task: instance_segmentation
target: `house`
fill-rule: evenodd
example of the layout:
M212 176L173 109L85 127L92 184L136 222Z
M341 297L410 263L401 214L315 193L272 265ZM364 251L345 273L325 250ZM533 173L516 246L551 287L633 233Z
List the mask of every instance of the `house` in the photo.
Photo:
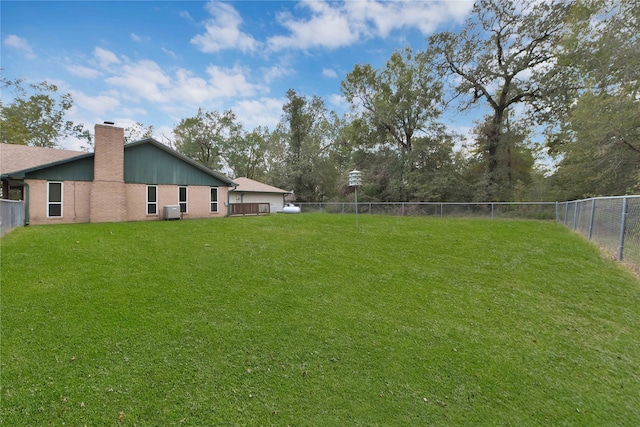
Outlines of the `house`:
M247 178L240 177L233 180L238 185L231 190L230 203L233 204L260 203L260 204L269 203L270 208L269 212L281 212L285 204L285 196L291 194L291 192L275 187Z
M137 221L165 219L165 212L178 212L181 218L206 218L227 216L229 191L235 184L231 179L206 167L151 138L124 145L124 129L107 124L95 126L94 153L90 153L22 146L1 145L0 177L2 181L3 195L8 195L10 191L21 190L21 197L25 202L25 223L30 224Z

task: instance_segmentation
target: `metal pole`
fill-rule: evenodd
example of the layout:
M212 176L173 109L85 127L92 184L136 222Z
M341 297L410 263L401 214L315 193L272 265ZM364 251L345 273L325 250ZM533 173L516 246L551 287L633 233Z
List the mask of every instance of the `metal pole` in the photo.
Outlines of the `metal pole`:
M620 243L618 256L618 260L623 260L624 241L625 235L626 218L627 202L627 197L624 197L623 200L622 214L621 218L620 239Z
M355 201L356 219L356 225L358 228L358 205L357 190L357 186L355 186Z
M592 204L591 209L590 220L589 229L588 240L591 240L592 238L593 224L594 220L595 206L595 199L596 198L592 199Z

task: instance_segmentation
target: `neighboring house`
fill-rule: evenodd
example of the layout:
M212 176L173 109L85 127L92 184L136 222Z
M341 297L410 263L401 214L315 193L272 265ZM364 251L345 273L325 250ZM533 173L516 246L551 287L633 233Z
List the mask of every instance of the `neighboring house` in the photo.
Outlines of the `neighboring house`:
M9 194L9 190L21 189L26 211L25 222L29 224L134 221L164 219L165 206L173 207L168 211L179 211L182 218L204 218L227 216L229 189L236 185L231 179L206 167L151 138L124 145L124 129L106 124L95 126L95 152L91 153L2 144L0 148L0 176L4 194Z
M285 204L285 196L291 194L291 192L250 179L241 177L233 180L238 186L231 190L230 203L270 203L270 212L281 212Z

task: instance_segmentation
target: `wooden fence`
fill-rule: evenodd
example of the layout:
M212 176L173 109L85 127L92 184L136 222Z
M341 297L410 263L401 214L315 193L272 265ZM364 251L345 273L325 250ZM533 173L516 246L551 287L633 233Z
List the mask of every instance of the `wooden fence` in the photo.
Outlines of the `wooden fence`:
M230 206L230 216L245 215L268 215L270 212L270 203L231 203Z

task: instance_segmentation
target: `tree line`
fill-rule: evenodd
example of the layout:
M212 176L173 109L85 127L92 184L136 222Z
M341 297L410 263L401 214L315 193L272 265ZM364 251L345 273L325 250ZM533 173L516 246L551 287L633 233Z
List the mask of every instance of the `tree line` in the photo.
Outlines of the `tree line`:
M363 172L362 201L479 201L560 200L637 192L640 188L640 4L633 0L516 1L506 0L477 0L461 31L435 33L426 40L426 49L419 51L407 46L394 52L379 70L368 64L357 64L341 83L341 93L352 108L342 116L329 109L321 97L288 90L279 123L273 128L244 129L233 111L208 111L201 107L195 116L183 119L173 129L174 138L162 141L210 168L227 172L232 177L247 177L295 192L298 201L349 200L353 190L347 186L347 173L355 167ZM25 90L20 80L2 80L4 89L14 89L16 97L9 103L0 105L1 142L55 147L63 138L72 135L91 143L91 134L80 126L64 119L73 102L69 94L58 96L56 86L43 82ZM480 107L487 114L475 124L470 140L446 127L442 122L443 113ZM125 131L128 142L153 135L154 129L139 123Z

